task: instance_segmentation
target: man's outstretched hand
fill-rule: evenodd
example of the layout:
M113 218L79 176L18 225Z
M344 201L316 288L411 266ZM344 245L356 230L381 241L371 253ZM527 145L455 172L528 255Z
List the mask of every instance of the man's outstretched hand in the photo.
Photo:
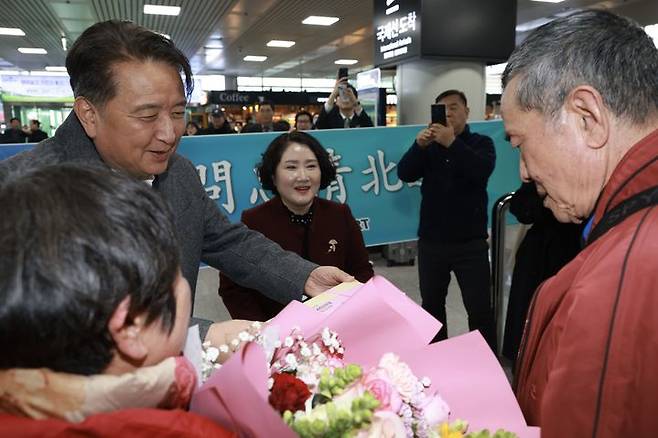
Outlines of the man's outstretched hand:
M305 284L305 293L312 297L316 296L325 291L341 283L354 281L354 277L333 266L320 266L311 272Z

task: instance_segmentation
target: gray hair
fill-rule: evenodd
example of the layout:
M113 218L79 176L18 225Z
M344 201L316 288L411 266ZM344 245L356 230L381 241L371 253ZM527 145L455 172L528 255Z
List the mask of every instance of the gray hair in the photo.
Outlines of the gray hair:
M658 50L652 40L642 28L632 20L602 10L585 10L553 21L537 29L512 53L502 77L503 89L515 76L519 78L517 89L517 102L526 112L534 109L554 118L572 89L580 85L590 85L600 93L605 104L614 115L640 126L658 112Z

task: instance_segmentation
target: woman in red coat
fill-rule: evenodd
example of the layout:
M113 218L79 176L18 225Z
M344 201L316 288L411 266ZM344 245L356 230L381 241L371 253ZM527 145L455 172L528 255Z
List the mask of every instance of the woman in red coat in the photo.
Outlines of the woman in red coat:
M328 153L314 137L304 132L294 131L279 136L269 145L257 170L263 188L274 193L275 197L263 204L243 212L241 220L248 227L260 232L286 250L292 251L317 264L335 266L354 276L358 281L365 282L374 275L360 229L348 206L316 197L318 191L327 187L336 178L336 170ZM287 304L273 301L262 294L239 285L221 273L219 293L233 318L265 321L276 315Z
M12 180L0 189L0 314L0 436L41 437L88 436L101 437L235 437L212 420L185 411L196 385L196 370L180 353L186 337L191 306L190 287L181 273L178 246L171 214L158 194L144 183L107 170L93 170L71 165L49 166Z

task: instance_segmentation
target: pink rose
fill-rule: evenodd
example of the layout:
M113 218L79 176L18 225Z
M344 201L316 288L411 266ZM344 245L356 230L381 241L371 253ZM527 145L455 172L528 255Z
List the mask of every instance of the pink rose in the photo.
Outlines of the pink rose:
M345 363L343 361L340 357L335 356L331 355L333 356L329 356L325 364L324 365L332 370L345 367Z
M397 414L402 406L402 399L399 393L391 383L386 372L382 370L375 369L367 373L362 379L362 384L380 403L378 410L387 410Z
M448 420L450 409L446 402L437 394L433 396L426 396L422 402L420 407L423 412L423 416L426 422L429 426L433 426Z
M377 368L386 372L388 379L398 392L404 402L411 402L423 389L422 385L407 364L401 361L398 356L392 353L386 353L381 358Z

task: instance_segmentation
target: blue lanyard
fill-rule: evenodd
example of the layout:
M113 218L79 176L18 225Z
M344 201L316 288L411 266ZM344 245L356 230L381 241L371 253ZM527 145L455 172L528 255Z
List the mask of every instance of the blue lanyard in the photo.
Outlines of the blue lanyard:
M583 241L587 243L587 239L592 229L593 222L594 218L594 214L592 214L592 215L586 224L584 228L582 233Z

